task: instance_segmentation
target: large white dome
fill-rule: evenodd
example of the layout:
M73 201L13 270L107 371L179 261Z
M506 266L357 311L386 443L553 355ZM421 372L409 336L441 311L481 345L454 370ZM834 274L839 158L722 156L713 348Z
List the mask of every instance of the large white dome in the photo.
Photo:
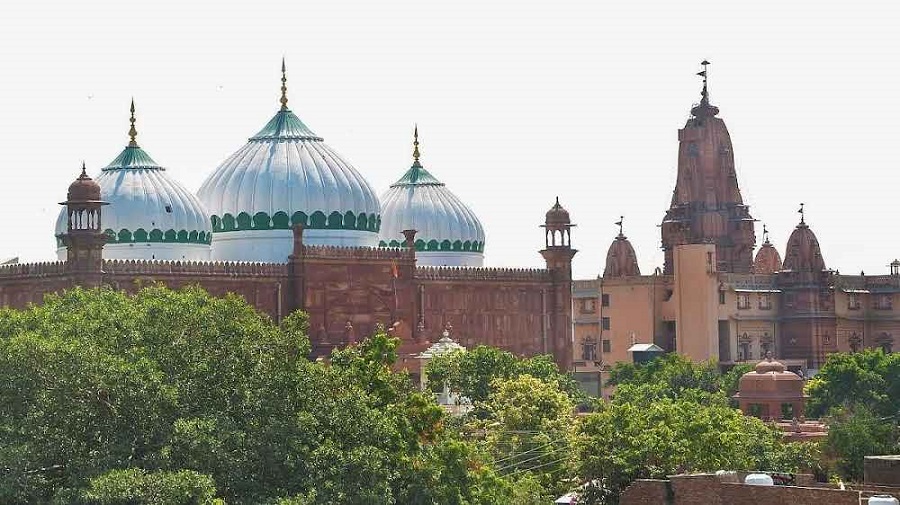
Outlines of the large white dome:
M102 201L110 203L102 209L101 223L108 238L103 250L104 259L143 259L200 261L210 259L211 226L208 213L198 199L179 183L168 176L164 168L156 163L136 142L132 116L131 142L94 180L100 185ZM67 213L63 207L56 222L56 235L67 232ZM66 260L66 248L59 240L57 254L60 260Z
M285 262L292 250L292 224L304 225L304 244L351 246L376 246L381 219L380 205L374 190L358 171L313 133L286 105L287 99L282 95L282 108L257 135L253 136L246 145L223 162L205 181L198 192L200 198L211 212L213 228L212 257L218 260Z
M416 136L413 166L381 196L383 219L379 245L383 247L400 247L403 241L402 230L416 230L417 263L421 265L482 267L485 236L482 225L473 211L442 183L430 174L419 162L417 134Z

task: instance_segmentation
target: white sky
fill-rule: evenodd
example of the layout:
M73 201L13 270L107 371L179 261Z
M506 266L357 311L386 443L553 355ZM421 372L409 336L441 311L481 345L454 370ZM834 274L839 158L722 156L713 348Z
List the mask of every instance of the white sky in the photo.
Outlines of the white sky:
M194 191L215 167L263 126L277 109L280 58L288 60L290 107L316 132L361 171L380 194L409 167L412 123L420 123L423 164L474 209L487 230L486 259L489 266L541 267L542 217L557 195L579 225L574 234L576 277L599 275L620 213L645 274L662 263L658 226L668 205L676 174L678 132L699 94L698 61L710 59L710 94L731 132L741 189L754 217L767 223L774 243L782 252L801 201L807 204L807 220L820 240L827 266L846 272L886 273L888 261L900 256L900 233L896 232L900 128L900 4L896 0L812 1L572 1L425 0L411 1L95 1L3 0L0 4L0 190L0 257L18 256L27 261L52 259L57 204L85 158L91 174L113 159L126 143L128 99L136 97L141 145L177 179Z

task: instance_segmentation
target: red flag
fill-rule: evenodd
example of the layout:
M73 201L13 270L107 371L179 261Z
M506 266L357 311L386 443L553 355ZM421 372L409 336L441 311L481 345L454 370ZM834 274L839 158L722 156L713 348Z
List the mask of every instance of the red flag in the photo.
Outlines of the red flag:
M392 262L391 265L392 276L395 278L399 278L399 273L397 264L394 262Z

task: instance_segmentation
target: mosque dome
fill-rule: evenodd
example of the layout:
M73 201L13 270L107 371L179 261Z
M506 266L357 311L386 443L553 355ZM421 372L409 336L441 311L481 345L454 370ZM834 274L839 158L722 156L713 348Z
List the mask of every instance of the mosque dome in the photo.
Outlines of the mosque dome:
M630 242L624 234L621 227L623 222L621 220L617 223L620 227L619 233L610 246L607 255L605 268L603 274L603 278L609 278L639 276L640 272L634 249Z
M760 274L772 274L782 269L782 259L776 248L769 242L768 233L764 225L763 229L764 237L764 242L758 251L755 257L753 267L753 273Z
M825 264L823 259L818 241L815 235L805 222L802 216L800 222L790 236L787 245L783 268L786 270L798 272L820 272L825 270Z
M381 222L379 201L373 189L354 167L344 160L314 133L287 107L286 81L283 65L281 108L259 133L249 139L248 143L224 161L203 183L198 194L211 213L213 234L212 257L217 260L285 262L293 248L292 225L304 226L304 243L314 245L375 246Z
M103 249L103 259L209 260L210 251L211 229L207 211L193 194L166 174L165 168L156 163L136 142L134 103L131 104L131 140L122 152L96 177L93 184L99 187L99 199L109 203L103 208L101 222L108 239ZM73 193L95 196L96 189L79 180L70 187L68 199L72 200ZM60 213L56 225L56 234L66 233L67 228L67 214L64 208ZM66 259L66 247L59 241L57 253L60 260Z
M399 247L403 241L402 231L407 230L416 230L417 263L421 265L442 266L462 266L479 267L483 265L483 255L485 236L482 225L472 210L442 183L429 173L419 162L418 133L416 127L414 145L414 162L408 171L381 196L384 219L380 234L380 246L385 247Z

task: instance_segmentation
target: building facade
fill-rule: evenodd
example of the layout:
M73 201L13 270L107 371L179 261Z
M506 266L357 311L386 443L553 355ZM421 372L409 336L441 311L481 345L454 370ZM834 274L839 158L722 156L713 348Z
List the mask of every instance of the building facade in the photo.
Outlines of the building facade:
M679 131L678 174L671 204L661 224L661 243L666 256L664 265L648 274L639 270L635 250L620 228L608 251L605 266L599 278L575 281L573 367L585 387L595 390L612 364L633 360L632 345L653 343L668 352L678 352L698 361L715 360L724 365L759 361L769 352L794 371L815 372L832 352L879 348L891 353L900 330L900 262L894 260L887 275L843 275L827 268L817 239L800 208L800 220L786 242L784 261L764 229L763 242L754 255L755 223L743 201L736 178L731 140L717 107L710 104L705 77L700 102L691 109L691 117Z

